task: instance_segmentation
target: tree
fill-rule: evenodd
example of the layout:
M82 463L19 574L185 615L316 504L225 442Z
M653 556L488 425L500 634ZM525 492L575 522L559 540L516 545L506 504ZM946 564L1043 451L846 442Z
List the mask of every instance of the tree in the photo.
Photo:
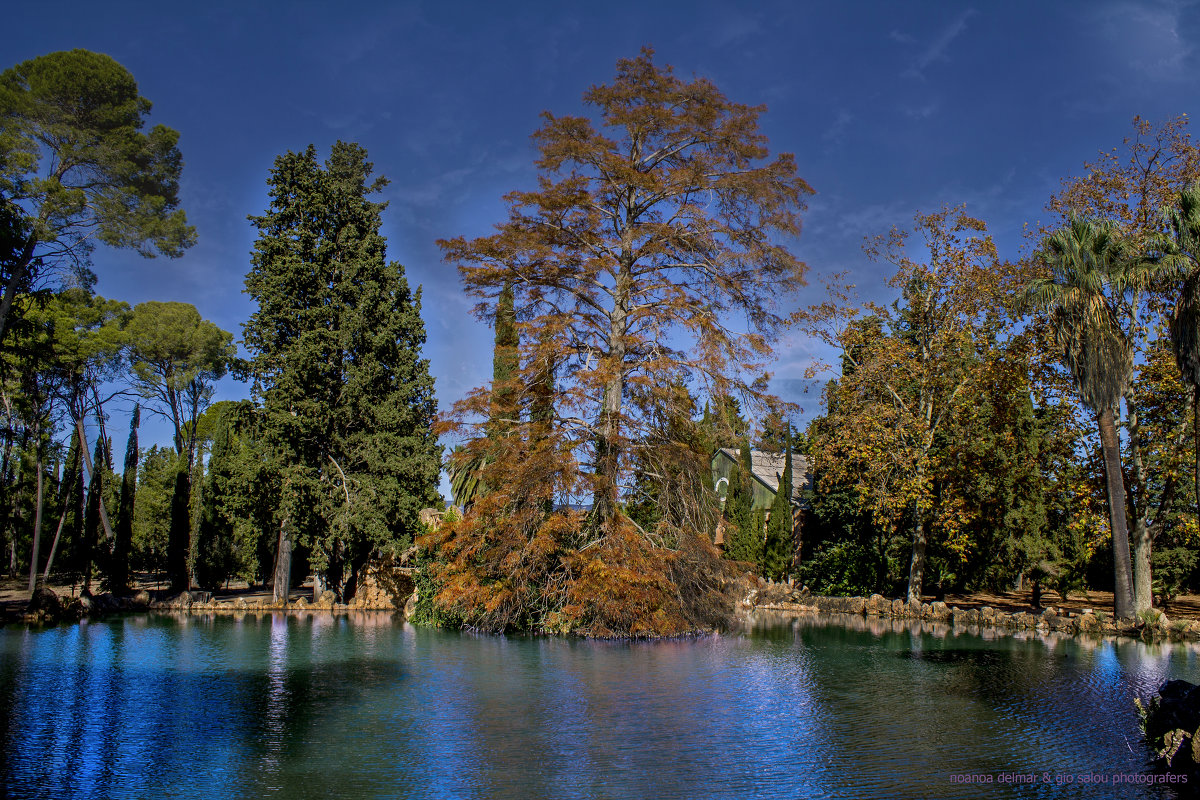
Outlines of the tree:
M191 551L191 473L194 468L198 421L212 400L215 381L222 378L236 354L231 334L202 318L194 306L186 303L146 301L135 306L125 326L133 384L141 396L152 404L147 408L172 421L175 449L180 461L175 486L181 497L172 502L168 571L172 589L179 592L190 587L190 576L188 562Z
M792 508L791 500L793 477L792 446L790 428L785 426L784 445L785 459L783 472L779 477L778 489L773 500L768 521L763 556L763 571L765 576L773 580L782 580L786 577L792 565L794 546Z
M130 558L132 548L134 507L137 483L137 470L139 457L138 438L138 430L140 423L140 406L135 403L131 416L129 437L127 442L119 498L117 521L114 534L113 549L108 572L110 589L116 594L129 590L131 581Z
M68 267L86 273L95 241L136 250L140 255L177 257L195 241L195 232L178 206L179 176L182 164L175 131L159 124L142 133L152 103L139 95L135 79L109 56L78 49L49 54L23 62L0 75L0 196L20 209L23 242L10 253L2 253L5 280L0 305L0 340L4 335L16 294L33 286L44 269Z
M1170 340L1178 368L1192 395L1193 431L1200 431L1200 184L1194 184L1179 194L1175 206L1165 210L1168 224L1168 234L1151 241L1150 250L1154 257L1149 263L1154 279L1174 283L1177 298L1169 318ZM1200 504L1200 436L1195 436L1193 466L1196 501Z
M758 568L763 552L763 532L758 513L753 508L754 482L751 450L748 437L742 442L738 452L738 468L731 473L727 493L725 511L728 522L725 537L725 556L732 560L751 564Z
M538 188L508 194L509 216L492 237L440 241L447 260L458 265L468 293L481 298L480 314L488 314L504 286L511 285L517 299L526 403L533 400L535 386L554 386L552 413L541 438L523 435L504 456L527 461L497 461L497 474L527 473L542 492L553 492L560 503L591 503L591 512L579 535L568 532L578 523L553 514L560 556L522 576L523 581L564 580L554 602L538 604L531 614L535 625L553 616L568 627L593 630L680 630L702 618L690 604L709 590L699 588L659 609L653 603L681 596L667 567L684 550L706 565L716 565L715 553L692 541L705 531L640 531L623 510L621 498L631 489L641 450L664 420L687 417L691 394L678 391L676 376L683 374L709 396L735 394L760 407L768 397L763 363L784 320L777 303L802 284L804 267L787 248L810 188L797 174L792 155L768 158L765 136L757 128L762 108L733 103L705 78L683 81L645 49L637 58L618 61L616 81L586 91L583 102L595 110L599 125L587 117L545 114L536 134ZM462 562L464 590L454 599L487 617L484 572ZM457 404L452 422L465 431L488 414L481 396ZM531 521L514 534L514 546L526 547L544 527ZM466 520L454 530L464 537L489 528L486 521ZM597 604L582 591L602 591L607 581L612 603ZM449 545L464 555L474 546L466 539ZM508 515L514 508L496 504L486 513ZM629 570L639 563L648 571L639 577ZM526 587L513 587L514 597L525 597Z
M991 347L1002 330L1001 282L1006 272L984 223L968 215L963 207L945 207L936 213L916 215L915 228L928 257L919 261L906 254L909 233L897 229L868 243L868 255L896 266L890 285L902 295L891 308L868 303L865 318L839 275L829 282L830 299L803 312L807 332L839 354L842 364L840 381L826 390L826 404L840 420L816 440L814 456L833 486L852 480L863 503L881 526L893 526L911 519L912 541L907 595L909 602L921 603L934 501L936 443L967 395L984 349ZM829 368L819 363L813 373Z
M1069 225L1072 217L1109 222L1118 226L1132 253L1161 252L1163 210L1175 204L1180 192L1200 180L1200 149L1191 141L1186 114L1155 125L1137 116L1133 120L1134 133L1123 141L1122 146L1102 153L1096 160L1085 164L1082 175L1064 180L1062 190L1051 199L1047 207L1054 217L1039 233L1046 237L1054 228ZM1152 551L1154 540L1173 513L1176 485L1150 473L1151 453L1161 444L1147 440L1135 377L1124 395L1124 439L1128 470L1127 499L1131 529L1134 611L1140 612L1152 606ZM1126 291L1112 294L1111 301L1119 322L1129 338L1137 362L1151 355L1158 325L1177 303L1183 288L1179 281L1163 274L1158 281L1133 280L1126 283ZM1175 430L1167 438L1176 449L1183 446L1182 430ZM1191 392L1179 395L1177 404L1195 405ZM1036 259L1032 263L1035 277L1046 277Z
M432 430L436 407L428 361L419 356L426 334L420 314L420 290L411 291L400 264L386 262L386 241L379 232L384 205L366 199L386 185L385 178L372 179L373 168L361 146L337 141L323 167L313 147L278 157L268 179L272 203L264 215L250 218L258 231L245 288L258 307L244 327L255 397L261 399L263 431L279 470L282 493L278 503L279 557L275 591L277 599L286 598L289 551L293 544L302 548L316 577L315 596L328 587L344 600L368 558L402 551L417 530L419 509L435 503L441 451Z
M653 63L651 50L645 48L639 58L619 61L616 82L588 90L583 101L599 111L601 131L588 118L543 114L545 124L533 137L540 150L538 190L509 193L510 216L497 235L469 241L462 238L439 242L448 260L458 264L469 293L486 298L511 284L531 326L551 335L530 338L536 348L549 348L557 360L570 360L570 381L559 387L563 405L577 406L587 414L568 423L586 457L597 517L606 523L614 517L629 458L629 445L649 424L627 402L631 390L645 389L654 404L668 403L670 395L654 393L660 374L682 367L722 395L736 389L760 400L764 397L760 360L770 352L770 337L784 321L773 311L780 296L801 285L804 267L779 241L799 233L798 213L811 189L797 174L790 154L762 164L768 153L756 121L762 110L730 102L705 78L686 83ZM746 315L752 332L741 335L725 324L731 315ZM670 347L668 332L694 341L690 351Z
M1106 292L1122 292L1127 282L1128 247L1113 224L1073 218L1069 225L1045 239L1043 253L1051 275L1032 281L1024 297L1029 306L1047 314L1064 363L1072 376L1081 402L1095 414L1103 450L1114 557L1115 582L1114 611L1118 618L1131 618L1134 613L1133 583L1125 502L1125 490L1116 420L1117 407L1129 386L1133 368L1133 345L1120 323L1116 306Z

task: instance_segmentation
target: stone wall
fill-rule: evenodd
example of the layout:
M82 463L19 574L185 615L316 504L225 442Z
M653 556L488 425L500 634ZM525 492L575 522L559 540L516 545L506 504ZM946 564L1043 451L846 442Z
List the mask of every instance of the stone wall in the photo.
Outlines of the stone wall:
M745 607L784 612L828 614L839 613L863 616L944 623L956 628L973 626L1014 630L1054 631L1072 635L1078 634L1122 635L1179 640L1200 640L1200 622L1183 620L1172 622L1162 612L1155 610L1146 619L1135 622L1117 620L1104 611L1061 611L1050 606L1039 613L1020 612L1011 613L989 607L967 608L952 607L943 602L911 604L902 599L889 599L877 594L867 597L828 597L808 595L807 590L785 584L761 583L747 594L743 602Z

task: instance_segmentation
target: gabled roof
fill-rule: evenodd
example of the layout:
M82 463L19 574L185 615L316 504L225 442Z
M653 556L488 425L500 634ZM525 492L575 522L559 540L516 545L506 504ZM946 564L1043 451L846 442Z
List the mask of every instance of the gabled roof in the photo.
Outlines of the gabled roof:
M750 450L752 475L773 493L777 493L779 481L785 466L786 454L755 450ZM793 452L792 456L793 464L792 489L791 500L795 503L800 501L802 492L810 487L811 476L807 458L800 454ZM718 452L723 454L737 464L741 464L739 448L721 448Z

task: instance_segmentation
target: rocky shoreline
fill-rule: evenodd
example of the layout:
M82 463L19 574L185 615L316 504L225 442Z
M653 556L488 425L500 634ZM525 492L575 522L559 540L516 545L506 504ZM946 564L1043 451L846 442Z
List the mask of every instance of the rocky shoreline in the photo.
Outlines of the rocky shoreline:
M1125 636L1147 639L1166 639L1174 641L1200 641L1200 621L1190 620L1171 621L1164 613L1156 609L1137 620L1118 620L1104 610L1062 611L1050 606L1039 613L1021 612L1011 613L985 606L980 608L960 608L941 602L911 604L902 599L889 599L877 594L867 597L831 597L810 595L804 589L784 584L767 583L751 590L742 602L744 608L793 614L846 615L944 624L952 628L994 628L1015 631L1056 632L1067 635Z

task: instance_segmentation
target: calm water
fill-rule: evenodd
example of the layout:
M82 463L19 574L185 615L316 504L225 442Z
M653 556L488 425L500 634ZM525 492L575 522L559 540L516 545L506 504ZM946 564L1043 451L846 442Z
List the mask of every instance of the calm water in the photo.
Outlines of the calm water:
M21 798L335 798L665 798L824 797L867 798L1034 797L1171 797L1169 790L1133 785L1055 785L1060 776L1146 774L1148 766L1133 707L1134 695L1148 696L1169 676L1200 682L1200 650L1193 647L931 633L882 621L853 628L809 621L762 620L744 633L687 641L609 643L462 635L409 627L384 613L352 616L141 616L46 630L0 629L0 795ZM954 783L958 775L1035 774L1037 785L994 784L986 789Z

